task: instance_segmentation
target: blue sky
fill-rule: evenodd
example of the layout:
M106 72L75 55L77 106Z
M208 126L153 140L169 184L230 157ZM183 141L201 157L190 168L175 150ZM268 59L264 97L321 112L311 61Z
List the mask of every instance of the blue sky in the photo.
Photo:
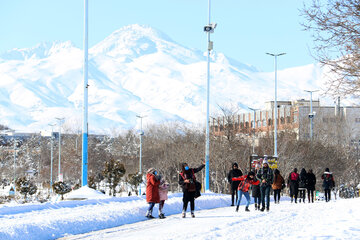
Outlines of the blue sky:
M241 62L252 65L264 71L273 71L273 59L264 52L284 52L288 54L279 58L278 65L280 69L310 64L315 62L310 55L312 44L310 33L302 31L300 24L303 20L299 15L299 10L304 5L302 0L257 0L253 1L235 0L212 0L212 22L217 22L218 26L215 32L211 37L214 42L214 50L222 53ZM91 47L102 40L114 31L124 26L135 23L148 25L162 31L178 43L188 47L206 51L207 43L206 35L202 29L207 22L208 0L89 0L89 46ZM32 47L41 42L58 40L63 41L72 41L78 47L83 48L83 0L0 0L0 52L16 48ZM305 0L306 4L311 1Z

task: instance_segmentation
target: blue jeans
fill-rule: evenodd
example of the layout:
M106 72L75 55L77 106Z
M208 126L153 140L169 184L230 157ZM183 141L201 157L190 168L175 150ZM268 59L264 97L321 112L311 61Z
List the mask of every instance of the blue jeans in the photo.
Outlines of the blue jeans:
M148 203L149 205L148 211L151 215L154 205L155 207L155 203L151 202Z
M266 199L266 207L269 208L270 204L270 191L271 187L270 185L266 185L264 186L260 186L261 197L262 207L263 208L265 208L265 197Z
M239 206L241 202L242 196L243 195L244 195L247 201L247 204L246 206L247 208L250 204L250 196L248 192L244 192L240 190L238 190L238 199L237 206Z

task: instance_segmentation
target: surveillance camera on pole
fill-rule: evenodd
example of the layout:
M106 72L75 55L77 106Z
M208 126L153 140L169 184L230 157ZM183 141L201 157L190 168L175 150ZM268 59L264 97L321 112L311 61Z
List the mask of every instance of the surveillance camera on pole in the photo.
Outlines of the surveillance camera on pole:
M208 25L204 26L204 32L210 33L214 33L214 31L217 25L217 23L211 23Z

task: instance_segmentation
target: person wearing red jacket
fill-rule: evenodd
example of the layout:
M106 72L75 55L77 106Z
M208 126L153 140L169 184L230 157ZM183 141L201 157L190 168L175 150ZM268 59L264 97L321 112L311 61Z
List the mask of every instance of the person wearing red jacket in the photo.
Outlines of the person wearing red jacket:
M155 204L160 202L159 190L160 180L160 176L154 168L150 168L147 172L146 179L147 179L146 194L146 201L148 202L149 206L148 211L147 209L146 217L150 219L154 218L152 215L153 207L154 209Z
M246 211L250 211L248 207L249 207L250 203L250 196L248 192L251 185L259 185L260 181L258 180L256 181L254 180L255 174L254 172L250 171L248 174L240 177L232 178L232 181L240 181L238 188L238 196L239 196L236 209L236 212L238 212L239 206L241 202L242 196L243 194L247 200L247 204L245 210Z

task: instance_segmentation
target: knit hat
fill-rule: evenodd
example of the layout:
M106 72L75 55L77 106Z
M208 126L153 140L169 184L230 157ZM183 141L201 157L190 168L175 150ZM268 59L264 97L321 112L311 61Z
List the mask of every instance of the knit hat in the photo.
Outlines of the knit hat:
M238 165L235 161L235 163L233 163L232 167L236 167L234 166L238 167Z
M252 171L251 170L248 174L248 176L252 176L250 175L255 176L255 173Z
M149 168L147 171L147 173L151 173L152 174L156 171L155 168Z

